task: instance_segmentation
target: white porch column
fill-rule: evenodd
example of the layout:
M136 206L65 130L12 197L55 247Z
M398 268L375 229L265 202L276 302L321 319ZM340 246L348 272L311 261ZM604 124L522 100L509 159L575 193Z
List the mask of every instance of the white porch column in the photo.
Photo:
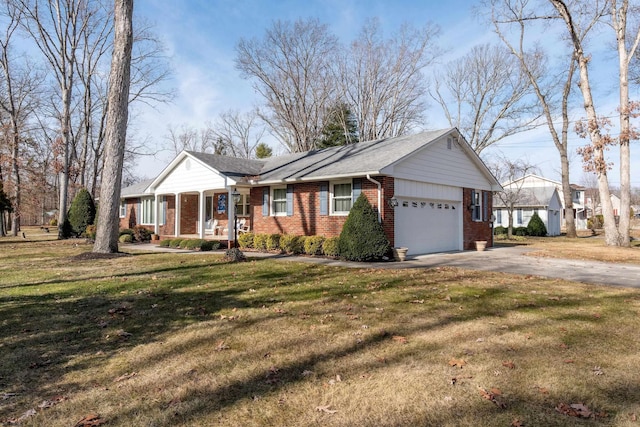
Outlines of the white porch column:
M158 202L158 198L159 199L157 194L154 194L154 204L155 208L154 223L154 234L159 235L159 221L160 207Z
M198 214L199 220L199 237L204 240L205 234L205 226L206 228L205 219L205 214L206 202L205 204L206 199L204 191L200 191L199 194L199 216Z
M233 247L232 242L236 233L236 224L234 220L235 212L235 206L232 194L233 190L234 189L230 188L227 195L227 202L228 210L227 208L228 216L228 227L227 225L228 233L228 238L229 248Z
M180 233L180 217L181 213L180 204L180 193L176 193L175 196L175 213L174 217L175 233L175 237L178 237Z

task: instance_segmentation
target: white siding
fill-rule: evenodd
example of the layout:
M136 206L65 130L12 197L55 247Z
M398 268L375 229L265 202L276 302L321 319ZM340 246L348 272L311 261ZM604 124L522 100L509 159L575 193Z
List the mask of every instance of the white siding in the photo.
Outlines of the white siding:
M462 190L461 188L444 185L401 179L395 179L394 188L394 193L396 197L401 197L427 199L445 200L454 201L462 201L463 197Z
M406 179L414 181L485 190L491 190L491 185L488 179L466 153L455 142L451 144L451 150L447 145L447 136L431 144L409 158L395 165L389 173L396 178Z
M156 194L173 194L187 192L201 191L226 187L226 182L225 178L212 171L193 158L186 157L160 182L154 190Z

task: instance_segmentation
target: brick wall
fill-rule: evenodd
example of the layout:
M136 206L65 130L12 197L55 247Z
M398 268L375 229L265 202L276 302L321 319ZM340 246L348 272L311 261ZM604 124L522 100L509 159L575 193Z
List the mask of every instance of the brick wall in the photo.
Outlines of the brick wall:
M140 213L138 210L139 208L140 198L134 198L125 200L126 209L126 213L125 217L119 219L119 229L125 229L130 228L135 225L139 224L140 218Z
M198 233L197 224L199 217L199 195L195 194L180 194L180 234L194 234Z
M488 193L486 199L489 205L487 208L483 207L483 221L473 221L472 216L472 211L468 209L468 208L471 203L471 195L472 189L464 188L463 191L463 201L462 205L463 209L463 234L464 232L463 244L465 250L475 249L475 241L482 240L487 241L487 247L493 246L492 235L492 229L490 225L490 217L492 213L492 201L493 197L491 192L483 191L482 197L485 201L485 193ZM484 212L487 212L486 218L484 218Z
M252 188L250 194L252 231L258 234L272 234L319 235L327 237L339 236L347 216L320 215L320 186L328 181L293 184L293 216L262 216L262 205L263 187ZM383 226L389 240L393 243L393 211L385 201L393 195L393 177L372 177L382 184L382 209ZM367 197L374 208L378 205L377 186L363 177L362 182L362 191Z
M173 236L175 233L175 195L166 195L166 213L165 224L159 226L159 235L168 235ZM162 200L160 196L158 200Z

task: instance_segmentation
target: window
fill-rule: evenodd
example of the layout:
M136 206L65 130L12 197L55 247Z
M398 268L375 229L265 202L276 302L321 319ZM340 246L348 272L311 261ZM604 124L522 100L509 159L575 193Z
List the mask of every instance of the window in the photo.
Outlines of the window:
M250 199L249 194L241 194L240 196L240 200L237 206L237 215L240 216L249 216L250 210Z
M159 213L159 225L165 225L166 221L167 201L167 197L163 195L160 199L160 204L161 202Z
M286 188L274 188L272 198L272 215L287 215L287 192Z
M141 198L141 224L146 225L150 225L154 224L155 220L154 203L154 198Z
M502 224L502 209L497 209L496 212L496 220L497 224Z
M337 214L348 214L351 208L352 204L352 183L337 183L332 185L332 213Z
M479 190L472 190L471 196L472 198L471 202L472 218L473 221L482 221L482 192Z
M517 209L517 224L522 225L523 223L523 209Z
M120 202L119 215L120 218L125 218L126 216L126 202L123 198Z

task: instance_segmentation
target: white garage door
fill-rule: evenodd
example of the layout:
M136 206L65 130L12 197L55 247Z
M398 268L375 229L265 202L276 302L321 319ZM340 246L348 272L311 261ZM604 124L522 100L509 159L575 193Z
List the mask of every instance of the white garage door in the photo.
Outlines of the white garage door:
M456 250L460 250L461 232L460 228L461 218L460 202L454 202L438 200L420 199L398 198L399 204L395 209L395 246L408 248L408 254L420 254Z

